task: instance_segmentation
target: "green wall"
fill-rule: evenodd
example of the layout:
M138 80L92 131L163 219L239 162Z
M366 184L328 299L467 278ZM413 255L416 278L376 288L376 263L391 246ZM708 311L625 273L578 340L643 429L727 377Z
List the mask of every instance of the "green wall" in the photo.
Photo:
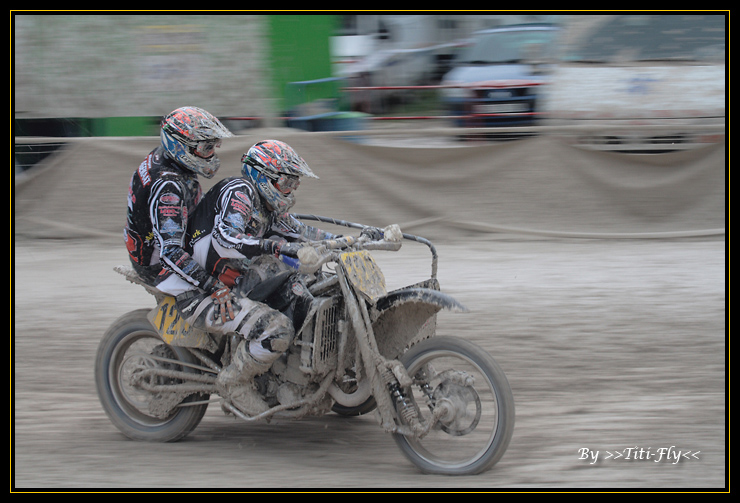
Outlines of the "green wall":
M269 64L271 72L273 92L277 101L275 108L280 114L286 111L286 87L291 82L323 79L332 77L330 50L330 37L335 34L337 15L270 15L268 34L270 51ZM315 99L337 97L333 95L311 96Z

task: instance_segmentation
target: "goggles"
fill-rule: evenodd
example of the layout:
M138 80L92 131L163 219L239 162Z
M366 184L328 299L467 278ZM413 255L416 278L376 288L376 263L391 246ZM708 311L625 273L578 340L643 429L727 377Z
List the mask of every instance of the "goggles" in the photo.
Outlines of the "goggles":
M283 173L272 173L260 166L255 162L246 154L244 154L241 159L243 163L253 168L271 181L272 185L283 194L288 195L299 187L300 183L300 177L296 175L292 175Z
M300 180L298 176L290 175L283 174L276 178L277 179L273 178L273 184L277 190L284 194L289 194L298 188L300 184Z
M221 146L221 140L219 139L217 140L201 141L197 143L195 149L195 153L198 157L205 158L209 158L215 154L215 149Z

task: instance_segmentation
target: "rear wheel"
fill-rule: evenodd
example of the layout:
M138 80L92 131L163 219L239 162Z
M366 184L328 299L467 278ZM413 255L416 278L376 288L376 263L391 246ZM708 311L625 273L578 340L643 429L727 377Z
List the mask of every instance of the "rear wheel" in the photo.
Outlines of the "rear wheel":
M148 308L126 313L110 327L101 340L96 357L95 378L97 392L103 408L113 424L126 436L135 440L158 442L172 442L182 439L195 429L200 422L207 409L208 403L188 404L207 400L208 395L192 394L181 400L172 394L160 393L156 395L136 385L137 374L154 367L189 372L198 372L191 368L177 364L177 362L196 363L194 357L185 349L167 345L160 338L147 318ZM176 384L176 380L168 378L146 378L150 384ZM164 405L165 410L170 410L173 398L178 404L167 413L157 413L157 400Z
M413 347L401 359L414 383L404 390L406 397L412 401L420 418L426 423L432 420L433 410L445 412L427 435L418 438L395 433L394 438L405 456L426 473L454 475L472 475L488 470L501 459L507 448L514 429L515 409L513 396L504 372L493 358L481 348L465 340L449 337L436 337L424 341Z

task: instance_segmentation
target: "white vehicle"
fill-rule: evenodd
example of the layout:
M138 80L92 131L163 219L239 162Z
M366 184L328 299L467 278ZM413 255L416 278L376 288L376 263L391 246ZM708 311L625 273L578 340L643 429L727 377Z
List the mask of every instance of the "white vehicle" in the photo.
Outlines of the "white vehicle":
M528 126L535 124L538 107L538 91L547 83L551 65L544 63L553 58L551 54L559 29L557 25L546 23L533 24L509 25L476 32L470 44L455 64L454 68L443 77L443 103L449 114L456 118L455 123L462 127Z
M563 129L572 143L584 148L629 153L659 153L693 149L725 140L726 89L725 56L725 17L721 15L664 15L575 16L566 33L571 40L564 39L560 61L543 93L541 105L548 126L570 126Z

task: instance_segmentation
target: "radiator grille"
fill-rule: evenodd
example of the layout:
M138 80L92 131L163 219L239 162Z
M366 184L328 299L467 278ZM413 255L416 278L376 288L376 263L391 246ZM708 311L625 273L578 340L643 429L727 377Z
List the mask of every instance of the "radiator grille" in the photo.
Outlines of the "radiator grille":
M337 326L341 313L340 304L338 298L317 298L318 305L314 323L311 329L304 329L300 343L301 347L301 370L311 375L323 375L336 367L338 347L338 335Z

